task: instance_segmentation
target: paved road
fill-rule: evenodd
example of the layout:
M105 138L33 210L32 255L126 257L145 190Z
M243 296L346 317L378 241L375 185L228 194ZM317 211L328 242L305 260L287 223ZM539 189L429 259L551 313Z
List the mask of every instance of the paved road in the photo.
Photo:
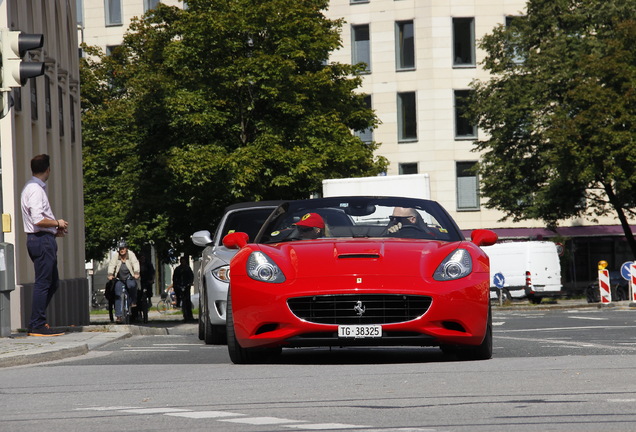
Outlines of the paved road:
M636 385L631 377L636 361L635 311L599 309L549 311L495 311L495 358L480 362L458 362L443 356L438 349L395 349L299 350L286 353L277 364L235 366L229 363L225 347L204 346L194 334L133 337L109 345L80 358L36 366L0 369L0 381L6 408L0 414L0 430L39 430L44 420L48 430L171 430L176 429L262 432L303 430L426 431L599 431L623 431L636 429Z

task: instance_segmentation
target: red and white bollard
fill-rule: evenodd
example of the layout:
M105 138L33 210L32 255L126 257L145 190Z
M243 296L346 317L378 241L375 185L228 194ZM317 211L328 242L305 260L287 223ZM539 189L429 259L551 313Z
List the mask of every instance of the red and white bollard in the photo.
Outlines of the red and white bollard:
M632 302L636 302L636 263L632 263L630 267L630 272L631 276L630 281L630 297L632 301Z
M600 292L600 299L602 304L606 304L611 303L611 291L609 274L608 270L603 269L598 271L599 286Z

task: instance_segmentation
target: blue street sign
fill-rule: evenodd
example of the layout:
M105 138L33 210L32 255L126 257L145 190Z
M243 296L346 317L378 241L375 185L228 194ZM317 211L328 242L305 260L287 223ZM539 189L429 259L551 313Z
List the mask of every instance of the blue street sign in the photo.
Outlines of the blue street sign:
M633 262L632 261L628 261L624 263L623 263L621 267L621 276L626 280L630 280L631 278L631 266Z
M496 287L501 289L502 288L504 287L505 283L505 278L503 274L501 273L496 273L493 277L493 282Z

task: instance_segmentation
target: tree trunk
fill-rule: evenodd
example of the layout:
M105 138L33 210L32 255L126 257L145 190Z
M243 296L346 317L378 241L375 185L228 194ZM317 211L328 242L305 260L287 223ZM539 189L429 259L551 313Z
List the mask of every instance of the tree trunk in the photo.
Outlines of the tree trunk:
M626 217L623 209L620 203L616 202L616 197L611 186L611 185L604 184L604 188L607 194L609 200L612 206L614 207L620 221L627 241L630 248L632 252L632 258L635 259L636 257L636 239L635 239L630 226Z

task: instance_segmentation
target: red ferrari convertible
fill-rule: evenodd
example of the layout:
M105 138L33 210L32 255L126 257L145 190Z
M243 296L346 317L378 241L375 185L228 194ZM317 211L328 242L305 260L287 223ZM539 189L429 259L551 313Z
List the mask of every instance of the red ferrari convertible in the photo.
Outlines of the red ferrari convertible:
M252 243L248 243L248 235L238 232L227 235L223 240L225 247L240 249L231 262L227 312L227 340L230 357L235 364L259 362L287 347L339 346L438 346L462 359L474 360L489 359L492 355L492 324L489 295L489 258L479 247L496 243L497 235L489 230L474 230L468 242L454 221L438 203L428 200L392 197L338 197L284 202L272 213Z

